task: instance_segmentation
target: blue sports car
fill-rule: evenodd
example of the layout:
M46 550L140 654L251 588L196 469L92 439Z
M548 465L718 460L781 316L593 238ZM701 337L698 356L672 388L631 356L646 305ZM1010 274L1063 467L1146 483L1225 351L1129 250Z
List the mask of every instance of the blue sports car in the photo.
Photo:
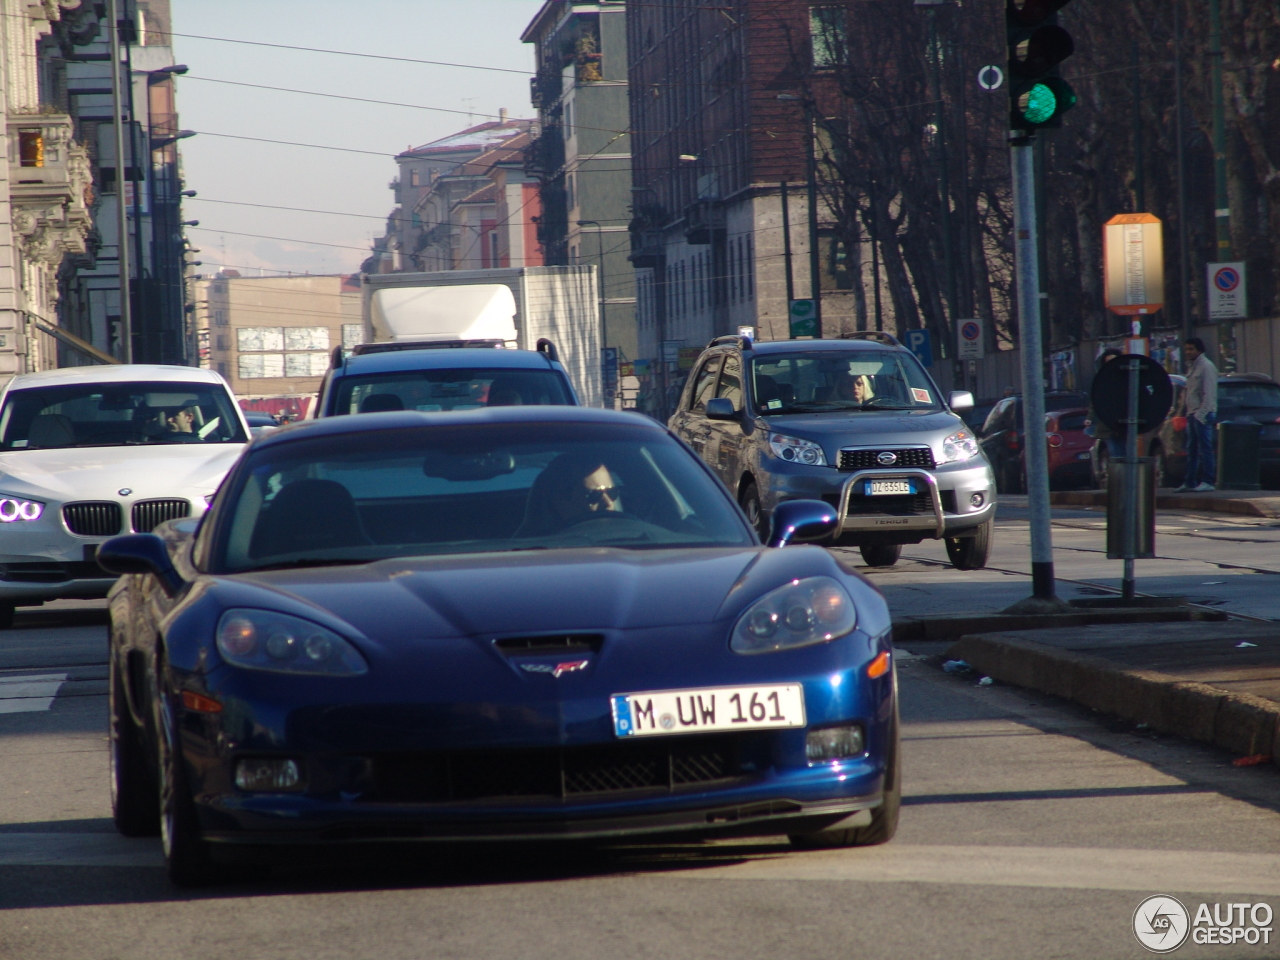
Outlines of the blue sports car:
M111 772L115 823L126 836L161 834L171 880L194 885L222 875L237 845L268 846L385 840L414 841L787 834L798 847L886 842L897 828L900 777L896 680L886 602L866 580L819 546L777 547L830 534L835 510L818 500L781 503L766 547L709 469L664 427L635 414L546 406L329 418L271 432L246 450L201 521L179 520L102 544L98 562L122 576L110 595Z

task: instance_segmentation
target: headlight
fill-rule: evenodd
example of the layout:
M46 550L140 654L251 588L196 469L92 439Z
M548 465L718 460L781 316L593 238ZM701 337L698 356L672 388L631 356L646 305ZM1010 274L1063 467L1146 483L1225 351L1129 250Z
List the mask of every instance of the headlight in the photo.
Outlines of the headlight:
M980 448L973 434L968 430L960 430L944 439L942 443L942 456L941 463L948 463L970 459L978 454Z
M827 462L822 447L811 441L792 437L777 433L771 433L769 437L770 446L774 455L780 459L790 462L796 462L808 465L825 466Z
M801 647L830 641L851 632L856 624L856 613L852 599L839 583L830 577L820 576L794 581L771 592L750 606L739 619L734 629L730 645L735 652L742 654L756 654Z
M231 664L250 669L296 674L338 676L361 675L369 670L365 660L352 644L327 628L303 619L263 610L233 609L222 615L217 631L217 647L222 658Z
M33 521L40 518L46 505L42 502L19 498L0 494L0 523L11 523L17 521Z

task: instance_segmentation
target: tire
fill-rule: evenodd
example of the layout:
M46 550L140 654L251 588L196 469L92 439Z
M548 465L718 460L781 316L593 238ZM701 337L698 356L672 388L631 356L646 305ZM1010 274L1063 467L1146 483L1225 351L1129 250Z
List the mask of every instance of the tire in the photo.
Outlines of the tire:
M762 542L767 542L770 531L770 523L762 508L757 486L754 481L748 481L741 494L739 500L740 506Z
M160 820L157 784L147 762L141 733L133 719L128 707L123 680L116 655L112 654L109 661L109 756L113 818L118 832L127 837L144 837L160 834Z
M901 800L900 725L898 706L896 668L894 676L895 688L889 750L886 765L885 785L882 804L873 810L871 823L864 827L825 830L788 836L792 846L798 849L816 849L876 845L888 842L896 833L899 821Z
M900 557L902 544L865 544L860 546L860 552L866 565L874 567L885 567L892 566L897 563Z
M976 535L969 537L946 538L945 543L948 556L953 566L959 570L978 570L985 567L988 560L993 533L994 521L990 520L978 527Z
M158 769L158 793L162 844L168 877L173 884L180 887L195 887L207 885L222 878L223 873L211 858L209 844L201 838L194 802L190 791L173 716L169 707L161 667L158 679L155 711Z

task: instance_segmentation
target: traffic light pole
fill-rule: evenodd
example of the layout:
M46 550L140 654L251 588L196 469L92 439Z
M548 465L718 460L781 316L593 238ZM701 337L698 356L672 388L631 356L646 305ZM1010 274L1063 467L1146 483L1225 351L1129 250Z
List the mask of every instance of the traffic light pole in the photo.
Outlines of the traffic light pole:
M1023 389L1024 447L1030 528L1033 600L1053 602L1056 598L1050 518L1044 403L1042 338L1041 334L1033 137L1016 134L1011 140L1014 210L1016 275Z

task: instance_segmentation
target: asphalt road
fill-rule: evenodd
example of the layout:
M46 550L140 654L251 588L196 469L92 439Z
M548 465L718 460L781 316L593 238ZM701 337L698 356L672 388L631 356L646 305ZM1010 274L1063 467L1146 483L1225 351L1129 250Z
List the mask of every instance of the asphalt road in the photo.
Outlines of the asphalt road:
M1151 893L1173 894L1187 905L1266 902L1280 915L1280 780L1273 766L1235 769L1220 751L1108 722L1043 696L946 676L916 651L900 653L904 731L904 806L899 836L882 848L797 853L775 840L569 849L540 847L401 848L300 862L252 884L181 893L166 885L156 841L120 839L110 826L105 735L104 618L100 604L62 604L22 616L18 628L0 635L0 958L309 958L659 958L1087 958L1148 956L1129 931L1134 910ZM1280 569L1279 528L1172 519L1186 531L1160 539L1160 552L1176 559L1150 562L1150 587L1202 587L1203 598L1262 612L1280 604L1260 567ZM966 574L912 560L874 574L895 607L958 604L969 610L1026 595L1025 525L1009 509L992 563L1012 572ZM1057 527L1059 575L1089 583L1115 583L1119 565L1088 554L1101 540L1087 511ZM1271 945L1184 945L1176 957L1278 957L1273 929ZM935 562L945 554L929 543L904 552Z

